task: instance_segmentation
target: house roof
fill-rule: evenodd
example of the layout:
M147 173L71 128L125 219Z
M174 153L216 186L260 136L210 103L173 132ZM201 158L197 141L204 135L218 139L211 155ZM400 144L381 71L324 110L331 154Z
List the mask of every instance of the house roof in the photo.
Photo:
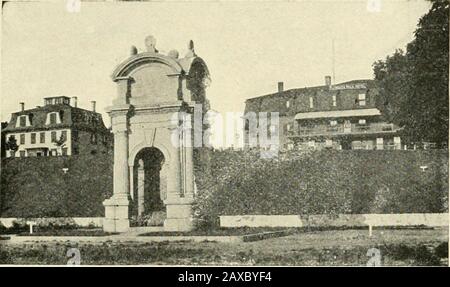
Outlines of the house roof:
M46 130L62 128L75 128L79 130L98 131L102 131L107 132L108 130L104 124L101 114L91 111L71 106L67 104L55 104L53 105L47 105L13 113L12 112L11 119L7 126L3 131L8 132L21 132L37 130ZM46 125L47 114L52 112L58 112L61 116L61 123L55 124L50 124ZM31 117L31 126L21 127L15 127L18 120L18 118L23 115L27 115Z
M309 87L293 89L252 98L246 100L245 112L278 112L282 115L295 115L300 112L316 112L321 111L344 110L360 109L375 108L375 98L378 94L378 90L373 80L353 80L333 85L329 87L325 85L321 86ZM358 97L363 92L366 96L366 105L360 106L357 101ZM314 101L312 109L310 106L310 97ZM333 105L334 98L336 101L336 105Z

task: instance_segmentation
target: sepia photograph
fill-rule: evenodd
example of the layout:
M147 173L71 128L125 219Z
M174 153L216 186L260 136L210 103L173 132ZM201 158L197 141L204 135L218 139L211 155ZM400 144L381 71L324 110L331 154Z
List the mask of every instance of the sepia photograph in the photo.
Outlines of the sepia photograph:
M341 267L449 266L448 256L449 220L449 0L150 1L17 0L2 1L0 99L1 136L0 191L0 267L35 266L62 266L257 267L251 272L206 272L183 270L170 278L171 282L216 286L241 282L270 286L276 276L262 267Z

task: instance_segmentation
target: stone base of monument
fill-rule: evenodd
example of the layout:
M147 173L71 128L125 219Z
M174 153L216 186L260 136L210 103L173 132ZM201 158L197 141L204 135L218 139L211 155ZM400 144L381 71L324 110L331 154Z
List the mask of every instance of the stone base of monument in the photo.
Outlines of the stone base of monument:
M193 229L192 214L192 209L193 197L185 197L179 198L169 198L165 200L167 216L164 222L164 231L189 231Z
M130 229L129 214L129 202L128 198L120 197L114 197L115 196L105 200L103 203L105 210L105 217L103 223L103 230L106 232L126 232Z

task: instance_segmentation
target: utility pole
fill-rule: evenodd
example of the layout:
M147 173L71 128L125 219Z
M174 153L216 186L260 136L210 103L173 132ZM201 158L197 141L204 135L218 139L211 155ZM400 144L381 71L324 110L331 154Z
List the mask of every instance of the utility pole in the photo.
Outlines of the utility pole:
M335 40L336 39L332 38L332 83L334 86L335 82Z

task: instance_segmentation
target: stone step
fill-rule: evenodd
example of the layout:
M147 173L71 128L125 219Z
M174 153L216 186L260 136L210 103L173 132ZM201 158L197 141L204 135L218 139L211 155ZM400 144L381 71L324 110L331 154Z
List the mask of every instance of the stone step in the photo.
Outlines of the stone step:
M125 233L129 234L133 234L136 235L141 234L153 232L160 232L164 231L164 227L162 226L144 226L142 227L130 227L128 232Z

